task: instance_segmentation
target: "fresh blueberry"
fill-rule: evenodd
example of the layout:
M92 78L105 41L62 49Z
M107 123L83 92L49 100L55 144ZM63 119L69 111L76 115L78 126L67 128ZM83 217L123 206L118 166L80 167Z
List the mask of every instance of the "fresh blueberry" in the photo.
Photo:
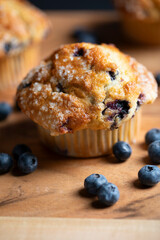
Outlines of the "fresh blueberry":
M145 137L145 141L147 145L148 145L153 142L157 140L160 140L160 129L154 128L152 129L146 133Z
M147 165L143 167L142 167L138 173L138 177L141 183L147 186L152 186L156 184L160 181L160 170L157 166L151 165Z
M13 156L15 160L18 160L19 158L22 154L27 152L32 153L31 149L26 145L24 144L19 144L15 146L12 152Z
M159 140L152 142L149 146L148 151L150 159L155 163L158 164L160 163L160 140Z
M36 156L35 157L32 153L26 152L27 153L23 153L19 158L17 164L17 166L19 170L22 174L27 174L31 173L37 169L38 163Z
M125 142L121 141L120 141L116 143L115 143L113 147L113 153L118 160L123 162L124 161L125 161L131 156L132 150L129 144Z
M92 43L96 43L97 41L96 37L92 34L91 33L87 33L87 31L85 34L85 32L81 34L78 39L78 42L83 42Z
M12 111L12 107L7 103L5 102L1 102L0 105L0 121L1 121L5 120Z
M93 174L89 176L85 179L84 184L84 185L86 189L89 194L96 195L99 188L104 184L108 182L105 176L104 176L100 174Z
M0 153L0 174L3 174L9 172L9 171L12 167L13 165L13 161L10 155L9 155L5 153Z
M75 29L74 35L73 33L74 37L79 41L77 42L86 42L93 43L97 43L97 36L96 38L95 34L92 33L82 29L77 29L76 31Z
M157 82L158 86L160 86L160 73L157 73L155 77L155 78Z
M74 38L78 38L81 34L82 33L84 32L84 29L78 28L74 30L73 35Z
M103 204L107 206L110 206L114 204L119 200L120 194L117 186L111 183L106 183L108 184L103 184L98 191L98 200Z

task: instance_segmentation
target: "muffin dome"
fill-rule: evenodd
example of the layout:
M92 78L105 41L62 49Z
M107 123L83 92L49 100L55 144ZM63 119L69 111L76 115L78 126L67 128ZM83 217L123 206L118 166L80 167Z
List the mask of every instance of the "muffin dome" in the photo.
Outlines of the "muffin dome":
M117 128L125 121L134 117L135 113L142 104L152 103L157 96L157 85L153 76L144 66L140 64L134 59L122 53L114 45L97 45L85 43L78 43L63 46L52 54L53 55L36 68L32 70L19 86L17 93L17 97L18 103L23 112L34 121L44 128L49 130L51 134L55 136L60 134L71 133L77 130L89 128L97 130L100 129L113 129Z
M114 0L117 7L120 8L124 11L140 19L144 19L149 18L158 19L156 20L160 19L160 0L124 0Z
M0 57L13 53L27 45L33 42L36 42L41 40L47 33L49 26L48 20L42 12L36 8L26 1L20 0L0 0Z

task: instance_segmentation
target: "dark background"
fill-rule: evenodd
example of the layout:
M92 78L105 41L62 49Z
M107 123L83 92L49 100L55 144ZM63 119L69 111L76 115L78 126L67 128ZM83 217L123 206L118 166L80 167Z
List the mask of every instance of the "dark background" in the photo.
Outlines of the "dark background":
M113 8L112 1L113 0L31 0L29 1L33 3L40 8L45 9L64 9L62 10L69 9L95 9L100 10L111 9Z

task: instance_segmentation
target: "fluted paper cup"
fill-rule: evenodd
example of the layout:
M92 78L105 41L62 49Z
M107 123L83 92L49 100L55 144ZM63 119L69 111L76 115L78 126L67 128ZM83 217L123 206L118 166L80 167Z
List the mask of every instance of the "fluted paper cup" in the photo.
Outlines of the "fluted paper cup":
M0 58L0 91L5 89L8 88L16 87L22 80L28 72L30 70L38 64L39 58L39 54L40 48L39 44L35 44L37 45L32 45L27 47L21 51L13 55Z
M137 133L139 132L140 124L141 111L138 111L135 116L131 119L122 124L118 129L112 130L96 130L86 129L78 131L72 134L67 134L56 136L51 136L48 130L45 129L40 126L38 128L41 140L46 145L52 150L62 155L73 157L85 158L102 156L108 154L112 153L112 148L115 143L119 141L125 141L129 143L135 142L137 137Z
M122 17L122 19L123 27L127 35L133 40L137 42L147 44L160 45L160 20L144 19L139 19L132 17L127 14L123 14Z

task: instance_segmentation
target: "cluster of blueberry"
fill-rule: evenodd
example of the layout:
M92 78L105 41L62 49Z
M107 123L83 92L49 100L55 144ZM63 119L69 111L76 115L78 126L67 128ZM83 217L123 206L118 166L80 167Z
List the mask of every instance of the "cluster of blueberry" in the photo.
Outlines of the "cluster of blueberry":
M148 150L148 154L151 160L154 164L159 164L160 162L160 129L158 129L154 128L147 132L145 139L146 144L149 145ZM153 165L146 165L139 171L138 176L141 183L148 186L152 186L159 182L160 180L160 169L157 167ZM117 142L113 147L113 153L118 160L120 161L124 161L128 159L131 155L132 151L131 147L126 142L120 141L121 142Z
M15 146L12 152L13 158L8 154L6 153L0 153L0 174L3 174L9 172L13 167L13 166L17 169L20 174L28 174L36 170L38 165L38 162L36 156L33 155L31 149L27 146L24 144L20 144ZM15 166L14 164L13 157L15 161Z
M24 144L18 144L20 145L16 145L12 152L13 157L13 158L10 155L6 153L0 153L0 174L3 174L9 172L13 167L13 166L18 170L20 174L28 174L36 170L38 163L37 159L32 153L31 149L27 146ZM6 119L12 112L13 110L12 108L9 104L5 102L1 102L0 105L0 121L2 121ZM15 162L15 165L13 159L14 158Z
M150 158L151 161L155 164L160 164L160 129L158 129L154 128L147 132L147 133L145 137L145 141L148 146L148 154ZM141 183L147 186L152 186L160 182L160 168L154 165L147 165L143 167L142 167L138 173L138 176Z
M117 202L119 198L120 195L117 186L112 183L109 183L106 178L106 177L100 174L92 174L85 179L84 184L86 191L90 194L94 196L98 196L98 200L103 204L106 206L110 206Z
M105 205L106 206L110 206L116 203L119 199L120 194L117 186L111 183L108 183L106 177L100 174L92 174L86 178L84 182L84 186L87 192L92 195L98 197L99 202ZM145 141L147 145L149 145L148 151L150 158L153 163L160 163L160 129L152 129L146 134L145 139ZM154 165L146 165L139 170L138 175L139 180L143 185L148 186L153 186L159 182L160 182L160 168ZM116 158L118 161L123 162L125 161L131 156L132 150L129 144L125 142L121 141L118 141L113 147L113 153Z

